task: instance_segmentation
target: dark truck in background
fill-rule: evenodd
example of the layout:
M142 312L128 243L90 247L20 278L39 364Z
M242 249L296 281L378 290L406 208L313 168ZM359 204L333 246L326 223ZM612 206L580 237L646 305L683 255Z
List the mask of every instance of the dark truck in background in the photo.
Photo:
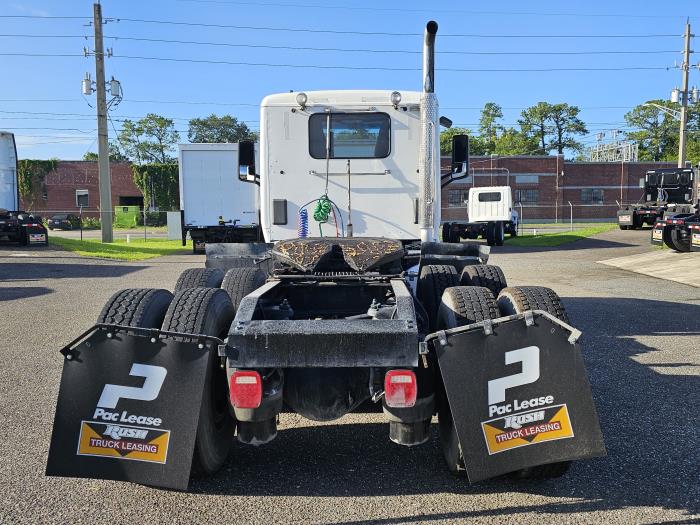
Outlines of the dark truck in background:
M643 202L622 205L617 213L619 228L623 230L638 229L644 225L655 226L657 219L664 219L677 214L693 212L693 206L695 175L691 167L685 168L669 168L646 171L643 183L644 191Z
M14 135L8 132L0 131L0 243L4 242L17 243L21 245L48 245L48 232L42 222L41 217L19 210L18 167L18 160Z

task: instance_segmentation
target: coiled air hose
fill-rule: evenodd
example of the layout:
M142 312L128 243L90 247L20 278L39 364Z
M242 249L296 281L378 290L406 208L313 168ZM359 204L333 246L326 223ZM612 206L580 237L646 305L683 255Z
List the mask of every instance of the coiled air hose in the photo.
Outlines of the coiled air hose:
M297 233L299 238L304 238L308 237L308 212L305 208L299 209L299 220Z
M324 195L318 199L313 215L314 219L319 223L319 229L321 237L323 237L322 224L327 223L331 212L333 203L326 195Z

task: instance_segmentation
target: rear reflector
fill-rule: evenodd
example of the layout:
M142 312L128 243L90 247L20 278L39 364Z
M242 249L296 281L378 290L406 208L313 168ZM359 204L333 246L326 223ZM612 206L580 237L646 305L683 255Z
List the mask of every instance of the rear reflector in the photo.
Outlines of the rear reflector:
M404 370L399 369L388 371L385 376L384 386L385 394L385 399L387 406L397 408L412 407L415 405L417 394L417 383L415 373L411 370Z
M230 379L230 399L233 406L237 408L259 408L262 398L262 380L260 374L254 371L239 370L234 372Z

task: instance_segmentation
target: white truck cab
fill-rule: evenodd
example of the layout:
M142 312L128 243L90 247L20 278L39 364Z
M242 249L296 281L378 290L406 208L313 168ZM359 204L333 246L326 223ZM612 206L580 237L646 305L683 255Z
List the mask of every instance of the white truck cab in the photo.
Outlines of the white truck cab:
M519 223L518 213L513 209L513 200L510 186L490 186L488 187L473 187L469 189L467 206L468 220L464 222L456 221L443 223L442 234L443 241L452 242L458 242L462 239L474 239L481 237L487 240L488 245L495 246L503 245L505 233L516 237Z
M472 223L479 222L502 221L510 221L513 210L513 202L511 190L510 186L496 186L492 187L469 188L468 196L468 220Z
M385 237L404 241L420 239L419 216L419 174L421 143L421 93L368 90L349 91L317 91L284 93L267 96L261 103L259 176L261 220L265 240L269 242L299 237L303 232L310 236L335 236L334 214L338 230L344 229L347 236L350 222L353 237ZM318 223L313 216L319 198L325 195L333 202L329 223ZM440 195L439 177L433 177L432 199L433 229L435 239L439 223ZM439 132L435 128L431 145L433 173L439 173Z

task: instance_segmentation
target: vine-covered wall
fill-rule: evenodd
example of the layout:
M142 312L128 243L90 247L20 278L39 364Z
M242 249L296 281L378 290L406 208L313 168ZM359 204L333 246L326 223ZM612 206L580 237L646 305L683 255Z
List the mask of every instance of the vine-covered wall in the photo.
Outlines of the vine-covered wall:
M23 159L18 161L18 185L20 196L29 209L32 209L37 201L45 190L45 179L48 174L56 169L58 160L54 159L49 160Z
M159 211L179 210L179 199L178 164L146 164L144 165L132 165L132 169L134 182L143 194L146 207L149 207L152 203Z

